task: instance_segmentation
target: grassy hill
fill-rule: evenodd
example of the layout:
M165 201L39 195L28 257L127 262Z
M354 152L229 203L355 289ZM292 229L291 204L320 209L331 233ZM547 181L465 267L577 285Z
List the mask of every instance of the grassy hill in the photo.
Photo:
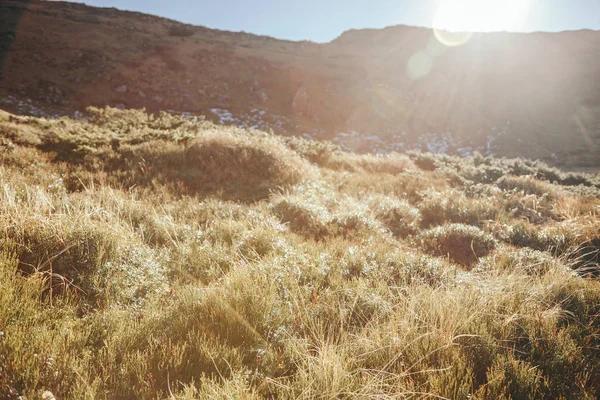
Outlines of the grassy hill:
M154 16L59 1L0 0L0 107L19 114L72 115L90 105L177 111L210 116L213 120L274 131L284 135L309 133L315 137L331 139L341 134L359 133L352 141L340 139L349 149L372 151L400 146L403 150L417 148L471 155L475 150L499 156L531 158L570 168L600 167L600 32L588 31L553 33L498 33L476 34L464 46L449 48L437 42L431 29L397 26L376 30L352 30L329 43L293 42L239 32L228 32L183 24Z
M182 399L355 398L592 399L600 396L600 285L598 281L600 241L600 176L563 172L536 161L475 156L467 158L419 153L378 156L344 152L332 144L219 126L199 119L108 109L89 109L90 121L0 115L0 398L34 398L81 399L177 398Z

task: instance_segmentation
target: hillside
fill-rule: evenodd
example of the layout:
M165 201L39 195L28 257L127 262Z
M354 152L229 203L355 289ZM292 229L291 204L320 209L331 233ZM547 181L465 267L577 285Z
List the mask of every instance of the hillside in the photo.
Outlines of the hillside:
M561 172L539 161L474 156L465 158L417 152L379 156L343 152L333 144L220 126L200 119L106 108L87 110L91 120L47 119L0 114L0 399L298 399L367 398L390 399L591 399L600 397L600 282L600 175Z
M505 33L476 34L463 46L450 48L438 43L429 29L400 26L379 30L348 31L330 43L292 42L248 34L220 31L136 13L54 1L0 0L0 107L19 114L68 115L84 111L87 106L112 106L205 115L213 121L274 131L286 135L296 134L333 139L349 150L382 152L415 148L471 156L475 150L485 154L536 159L570 168L597 168L600 164L600 65L599 61L600 33L592 31L523 34Z

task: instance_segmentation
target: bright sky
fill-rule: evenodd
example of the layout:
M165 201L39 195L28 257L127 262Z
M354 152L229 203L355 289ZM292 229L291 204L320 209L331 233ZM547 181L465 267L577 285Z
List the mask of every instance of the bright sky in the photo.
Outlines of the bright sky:
M400 24L444 28L454 30L494 31L499 30L524 31L554 31L588 29L600 30L600 0L298 0L84 0L78 0L87 4L102 7L113 7L153 14L188 23L226 30L247 32L294 40L311 40L317 42L328 42L348 29L377 28Z

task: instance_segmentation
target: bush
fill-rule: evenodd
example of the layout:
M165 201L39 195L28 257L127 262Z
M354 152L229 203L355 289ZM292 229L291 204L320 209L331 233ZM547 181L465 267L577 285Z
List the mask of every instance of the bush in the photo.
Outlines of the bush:
M365 155L360 155L352 153L338 152L332 154L325 166L335 170L343 170L353 172L384 173L397 175L407 170L415 169L414 163L407 157L396 153L392 153L384 156L367 154Z
M381 196L383 197L376 197L371 200L371 208L376 219L377 219L396 236L405 237L414 234L418 229L421 219L421 215L418 209L414 208L406 201L394 199Z
M572 250L568 254L572 267L582 275L587 276L592 276L596 277L600 276L600 235L586 240L579 244Z
M569 268L546 252L526 248L524 249L517 249L509 247L499 249L493 254L486 258L480 260L479 269L492 270L510 273L519 273L534 276L542 276L550 272L567 271Z
M120 251L117 258L101 265L92 277L93 283L92 289L98 299L106 305L113 303L123 304L139 302L147 298L167 293L169 286L166 270L165 263L154 251L140 246L130 246Z
M336 152L341 151L339 146L329 141L322 141L308 140L301 137L291 136L293 137L285 137L284 140L286 144L289 148L308 160L313 163L323 166L327 165L332 155Z
M527 222L523 222L519 221L509 226L505 226L505 229L499 233L499 237L503 240L518 247L528 247L532 249L549 252L556 256L567 253L573 246L577 245L578 239L578 233L575 229L571 229L567 226L557 226L540 228Z
M496 182L496 185L503 190L508 191L522 192L529 195L534 195L540 198L546 196L551 200L556 200L560 195L555 186L535 179L531 177L503 177Z
M476 183L484 183L489 184L495 182L502 177L508 173L507 169L501 167L484 165L479 165L481 166L465 168L460 172L461 176L467 179Z
M117 154L110 150L106 153L99 153L95 160L88 159L89 168L93 170L92 164L100 164L100 168L112 175L116 175L126 188L134 185L155 186L157 182L169 186L170 190L183 194L218 195L226 199L235 199L239 201L254 201L268 198L270 193L295 184L306 178L310 179L316 172L306 161L287 148L275 137L259 133L253 134L224 129L223 130L205 131L197 137L185 144L162 141L152 141L137 145L121 145Z
M0 243L5 249L15 251L18 259L20 269L29 274L36 272L52 277L57 286L62 288L69 287L73 284L75 288L80 287L86 293L92 293L92 278L104 264L116 258L118 254L118 242L119 238L108 231L97 227L57 226L30 219L22 221L23 225L19 226L12 226L5 230L4 242Z
M207 187L224 188L230 191L242 192L252 199L259 199L268 197L269 193L279 188L297 184L302 178L311 176L311 170L299 156L288 149L278 139L268 136L236 135L232 133L220 132L206 132L203 136L192 142L185 155L185 164L186 168L182 173L182 180L190 187L201 190Z
M448 222L455 223L462 223L470 225L481 226L487 220L494 219L498 213L497 209L494 205L494 200L489 198L473 199L468 197L460 191L456 191L439 192L433 189L429 189L421 193L422 200L417 204L422 216L422 226L427 227L435 225L441 225Z
M423 232L417 238L419 244L423 249L431 254L446 257L457 263L467 266L472 266L481 257L488 255L495 247L496 243L492 236L475 227L461 224L451 224L437 227Z
M80 227L51 226L30 220L25 222L26 229L20 230L14 228L7 230L2 247L16 251L20 269L27 274L41 274L49 278L54 294L62 293L67 289L75 291L82 297L96 303L101 302L105 305L115 302L125 303L138 302L149 296L165 291L168 286L164 264L152 251L137 243L126 241L114 233L96 226Z
M288 224L291 230L296 233L319 240L323 238L329 234L327 223L329 219L329 213L326 209L311 204L307 205L293 198L284 198L274 204L272 209L274 214L280 219L283 224Z
M409 155L411 159L417 167L424 171L435 171L438 167L438 161L435 155L431 153L410 152Z
M533 365L525 361L521 361L512 356L501 356L496 359L487 373L487 384L482 386L477 392L476 397L488 399L523 400L542 398L544 380L541 371Z
M62 391L67 390L69 385L76 377L71 368L81 350L77 332L85 328L76 321L76 312L70 299L58 298L47 301L47 293L51 286L51 280L41 274L35 274L26 278L18 272L18 261L11 255L5 252L0 252L0 281L3 285L0 293L0 363L2 370L0 377L0 396L5 399L17 399L24 393L30 394L39 393L45 388Z

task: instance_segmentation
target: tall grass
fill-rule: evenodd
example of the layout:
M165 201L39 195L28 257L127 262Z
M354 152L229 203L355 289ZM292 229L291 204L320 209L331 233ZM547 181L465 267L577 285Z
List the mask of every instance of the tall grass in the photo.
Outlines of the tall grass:
M109 109L89 109L90 121L52 120L7 116L0 124L0 398L149 399L443 398L512 399L590 399L600 397L600 285L597 280L600 249L600 208L598 176L564 173L537 162L481 157L462 158L415 153L382 157L341 152L335 145L216 126L202 120Z

